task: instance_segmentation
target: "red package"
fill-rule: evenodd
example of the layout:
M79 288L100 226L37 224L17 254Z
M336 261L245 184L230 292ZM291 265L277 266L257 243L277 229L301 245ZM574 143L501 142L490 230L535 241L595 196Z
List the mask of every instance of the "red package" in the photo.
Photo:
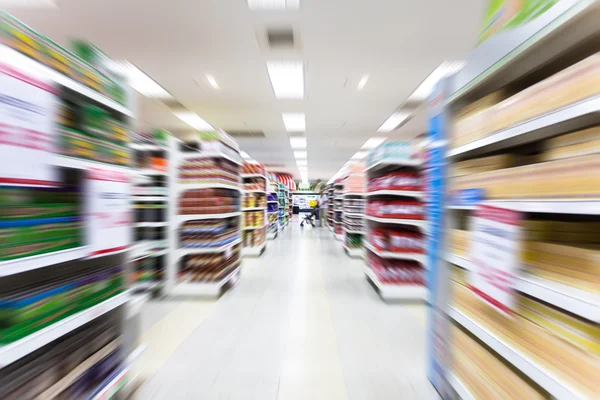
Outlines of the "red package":
M381 228L373 228L370 232L370 241L373 246L378 249L384 251L388 251L388 237L385 229Z

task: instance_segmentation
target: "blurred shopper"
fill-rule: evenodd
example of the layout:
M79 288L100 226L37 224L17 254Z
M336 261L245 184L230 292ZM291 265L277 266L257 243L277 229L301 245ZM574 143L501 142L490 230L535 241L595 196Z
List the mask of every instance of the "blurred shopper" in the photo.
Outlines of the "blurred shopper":
M327 197L322 189L319 193L318 202L317 200L318 208L319 218L318 226L324 226L325 222L324 222L327 217L326 213L327 211Z

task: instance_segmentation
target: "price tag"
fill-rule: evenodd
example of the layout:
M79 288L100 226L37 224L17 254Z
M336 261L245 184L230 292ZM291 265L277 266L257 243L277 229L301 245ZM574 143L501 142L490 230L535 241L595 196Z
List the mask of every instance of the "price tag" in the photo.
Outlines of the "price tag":
M37 69L29 62L22 62L23 56L4 46L0 46L0 157L2 164L0 171L0 185L10 185L48 187L57 185L57 170L51 164L56 138L54 119L57 101L53 86L42 71Z
M131 186L129 176L123 173L99 169L92 169L86 172L86 183L87 193L86 197L87 235L87 242L90 247L90 256L96 256L126 250L132 241L131 209L130 198Z
M514 308L514 298L516 275L518 270L521 238L521 214L516 211L487 206L478 206L473 219L473 233L471 237L470 258L475 268L471 276L471 288L478 296L498 310L510 315Z

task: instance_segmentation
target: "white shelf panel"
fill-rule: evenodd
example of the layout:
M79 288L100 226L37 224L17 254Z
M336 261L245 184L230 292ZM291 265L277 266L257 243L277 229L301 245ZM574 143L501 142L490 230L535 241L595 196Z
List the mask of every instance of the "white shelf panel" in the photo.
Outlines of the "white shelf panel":
M589 292L556 282L526 274L523 274L517 278L516 289L521 292L551 304L596 323L600 323L600 295Z
M166 171L162 171L150 169L140 169L142 170L138 170L137 173L142 175L149 176L167 176L167 172Z
M356 231L345 228L343 228L346 233L351 234L359 234L363 235L367 233L363 231Z
M263 190L243 190L244 193L253 193L266 194L267 192Z
M181 258L187 255L209 254L216 253L220 253L225 251L233 247L241 242L241 237L232 242L223 246L218 247L202 248L179 248L176 253L177 253L177 258Z
M230 212L232 213L212 214L195 214L177 215L176 220L178 225L188 221L198 220L215 219L222 219L240 216L243 213L239 212Z
M169 225L169 223L167 222L140 222L134 224L134 227L138 228L151 227L149 228L161 227L165 227Z
M381 297L387 300L426 300L427 291L424 286L409 285L389 284L380 282L376 275L369 267L365 267L365 273L369 279L373 282L378 289Z
M345 210L341 209L334 209L334 212L342 212Z
M366 197L383 196L398 196L409 197L420 198L424 197L424 192L416 191L393 190L379 190L366 193Z
M268 224L265 224L261 226L255 226L243 227L242 230L257 230L266 228Z
M259 246L248 247L244 247L242 250L242 256L246 257L247 256L260 256L262 251L266 246L266 242L265 242Z
M134 116L132 112L124 106L100 93L95 91L80 83L28 57L5 45L1 46L3 57L9 58L22 65L26 65L30 68L39 71L44 75L56 83L74 91L107 107L120 113L130 117Z
M235 186L230 184L216 183L196 184L198 183L177 183L177 189L178 195L186 191L198 189L208 189L213 188L228 189L237 191L241 193L242 191L241 186Z
M240 156L240 159L235 158L228 154L221 152L210 152L199 151L195 152L180 152L180 154L183 159L198 158L223 158L228 160L238 165L243 165L243 161Z
M485 343L510 363L547 391L558 400L567 399L585 398L585 396L563 382L555 375L536 362L536 361L505 343L502 339L482 326L460 311L450 306L449 316Z
M65 262L79 259L87 256L89 252L89 248L85 246L63 250L55 252L6 261L0 262L0 277L3 277L50 266Z
M364 217L364 213L356 213L348 212L344 211L344 217L348 216L353 217Z
M544 139L575 129L574 123L578 120L583 121L575 127L581 127L600 120L600 96L596 96L542 115L506 129L501 130L488 136L448 151L448 158L485 153Z
M417 160L399 159L383 159L367 167L364 171L374 171L385 168L390 166L405 167L417 167L421 165L421 160L415 159Z
M159 145L151 144L135 143L131 143L130 142L129 147L135 150L144 151L168 151L168 148Z
M265 176L261 174L242 174L241 177L244 178L262 178L266 180L267 179L266 176Z
M470 260L464 257L463 257L449 252L445 254L445 260L457 266L469 271L473 270L474 268Z
M365 195L365 193L350 192L349 193L345 193L344 192L343 197L364 197Z
M448 375L448 381L460 397L463 400L476 400L476 397L472 395L470 391L454 373L450 372Z
M265 207L255 207L251 208L243 208L242 211L262 211L266 209Z
M389 224L409 225L418 227L422 229L422 230L426 230L427 225L427 221L425 220L398 219L388 218L384 218L376 217L365 215L364 218L368 220L380 223Z
M239 266L224 278L218 281L210 282L183 282L178 284L172 289L171 294L175 296L218 296L220 293L223 286L230 281L237 279L240 268Z
M486 201L482 204L492 206L524 212L551 213L566 214L593 215L600 215L600 199L589 200L562 199L564 200L555 199L553 200L511 201L513 200L497 201Z
M118 307L124 304L129 300L130 292L128 291L117 295L94 306L63 319L53 324L12 343L0 346L0 368L5 367L51 342L63 336L85 324Z
M129 167L121 166L105 163L89 160L75 158L58 154L53 154L51 161L52 165L59 167L83 170L90 170L96 168L104 169L105 170L127 174L136 174L135 170Z
M130 373L130 368L131 367L127 366L116 376L106 384L106 386L99 391L91 400L105 400L113 398L116 393L120 390L127 381Z
M168 202L169 198L166 196L134 196L133 198L132 196L132 201L137 202Z
M382 251L377 249L372 245L368 242L364 243L365 248L379 256L379 257L388 259L411 260L416 261L424 265L426 259L426 255L422 254L414 253L406 253L396 252Z
M276 201L267 201L267 203L272 203L273 205L273 203L277 204L279 202L275 200Z

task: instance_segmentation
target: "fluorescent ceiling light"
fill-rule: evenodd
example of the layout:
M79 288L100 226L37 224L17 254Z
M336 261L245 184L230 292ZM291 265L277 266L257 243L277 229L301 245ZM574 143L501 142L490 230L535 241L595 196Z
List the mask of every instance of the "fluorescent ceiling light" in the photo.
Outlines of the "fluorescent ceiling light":
M55 0L0 0L0 7L15 8L58 8Z
M307 151L294 151L294 155L297 160L306 160L307 158Z
M368 151L363 151L361 150L354 154L351 160L360 160L367 156L368 155Z
M282 113L283 122L288 132L303 132L306 126L305 119L305 113Z
M301 61L267 61L267 67L269 75L275 94L276 98L285 98L300 99L304 97L304 80L303 65Z
M431 93L432 93L435 86L440 80L457 72L465 66L466 62L462 61L445 61L438 66L417 88L409 97L408 101L420 102L426 100Z
M120 61L112 60L108 62L108 68L117 74L123 76L131 87L146 97L163 99L172 97L165 89L134 65L127 61Z
M296 161L297 166L301 167L302 166L307 166L307 160L299 160L301 159L297 160Z
M204 120L195 113L188 111L183 112L175 112L174 114L183 121L197 130L214 130L214 128Z
M220 88L217 82L213 76L209 74L206 74L206 78L209 83L213 88L219 90L217 89L221 89Z
M395 129L406 119L411 115L407 112L396 112L386 120L376 132L389 132Z
M300 5L300 0L247 0L248 6L251 10L258 10L262 9L269 10L289 10L298 9Z
M291 137L289 138L291 146L294 149L306 149L307 145L307 141L306 137Z
M369 78L369 75L367 74L365 74L361 79L359 82L358 87L357 85L357 90L360 91L363 89Z
M388 137L372 137L364 143L364 145L360 148L369 150L375 148L385 141Z

